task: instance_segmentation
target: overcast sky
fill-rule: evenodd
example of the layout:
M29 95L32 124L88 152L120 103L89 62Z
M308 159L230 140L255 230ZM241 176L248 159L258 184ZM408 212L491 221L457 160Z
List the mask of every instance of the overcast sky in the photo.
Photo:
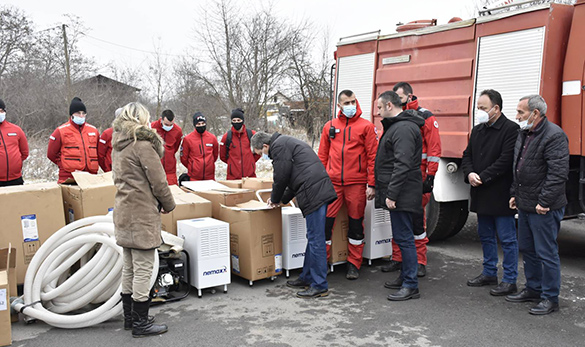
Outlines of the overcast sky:
M180 55L187 50L197 49L194 34L194 28L201 23L201 8L209 5L210 1L204 0L156 0L111 0L91 1L69 0L2 0L2 4L10 4L23 10L34 22L38 31L63 23L63 14L71 14L78 17L89 30L88 35L80 40L80 46L87 55L95 57L99 67L112 62L120 67L129 66L142 66L147 64L148 53L139 51L153 51L154 43L159 41L167 54ZM323 31L329 30L332 53L336 43L342 37L381 29L383 34L395 32L396 23L422 19L438 19L438 24L444 24L451 18L457 16L464 19L472 17L474 0L370 0L339 0L335 1L323 0L233 0L239 5L250 10L272 3L275 15L285 21L299 21L307 18ZM246 13L242 13L242 19L246 19ZM108 74L103 68L100 72Z

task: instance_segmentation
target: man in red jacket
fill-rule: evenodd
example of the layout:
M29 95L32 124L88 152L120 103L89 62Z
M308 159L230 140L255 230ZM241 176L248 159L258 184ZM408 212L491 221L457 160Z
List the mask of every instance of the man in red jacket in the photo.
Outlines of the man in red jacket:
M215 163L218 157L218 142L216 136L206 130L206 117L200 112L196 112L193 116L194 131L185 137L181 148L180 159L182 164L187 168L188 172L189 180L215 180Z
M178 183L176 173L176 159L175 155L179 149L181 144L181 140L183 136L182 130L174 121L174 113L170 110L164 110L161 115L160 119L152 123L151 127L156 130L159 135L163 138L165 152L163 157L161 160L163 166L167 177L167 181L169 185L177 185Z
M231 122L232 126L230 130L224 134L220 142L220 159L227 164L227 180L236 180L245 177L257 177L255 172L256 166L255 164L261 156L252 152L250 139L256 132L246 128L244 124L244 111L238 107L231 112Z
M69 113L70 117L69 121L61 125L51 134L46 157L59 167L59 174L58 183L62 183L72 176L71 172L78 171L85 171L93 174L97 173L99 168L97 152L97 145L100 134L95 126L86 123L86 107L80 98L76 97L71 101Z
M7 121L6 118L6 106L3 100L0 99L0 187L24 184L22 176L22 165L24 160L28 157L29 151L27 139L24 133L20 127Z
M112 171L112 161L111 157L112 147L111 141L112 141L113 128L111 127L105 130L101 133L100 138L98 144L98 161L100 166L104 172ZM118 108L115 112L115 118L122 112L122 108Z
M438 122L432 112L419 106L417 97L413 94L413 90L410 84L406 82L399 82L393 87L393 91L397 93L401 99L403 110L410 109L417 110L421 116L425 119L425 123L421 130L423 141L423 148L421 166L423 180L422 213L413 215L414 219L413 223L415 236L415 244L417 252L418 264L417 276L422 277L426 276L427 254L427 248L428 238L426 234L426 223L425 208L430 200L434 182L434 178L438 169L439 161L441 154L441 145ZM396 243L393 243L392 261L387 265L382 267L383 272L397 271L401 268L402 258L400 250Z
M334 225L335 217L344 203L347 207L349 220L348 241L348 262L346 279L358 279L362 260L364 234L363 223L366 199L371 200L375 195L375 181L374 170L377 147L377 132L375 126L368 120L361 118L362 111L353 92L349 90L343 90L338 97L338 106L340 110L337 117L326 123L322 132L318 154L330 177L336 191L338 198L328 206L325 230L326 234L327 258L330 259L332 230Z

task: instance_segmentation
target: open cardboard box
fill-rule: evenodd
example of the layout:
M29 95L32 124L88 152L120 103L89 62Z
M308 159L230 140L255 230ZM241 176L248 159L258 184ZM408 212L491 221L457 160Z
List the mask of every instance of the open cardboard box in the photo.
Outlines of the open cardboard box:
M175 209L169 213L161 215L162 225L162 229L174 235L177 235L177 221L180 220L207 217L211 217L212 213L212 202L194 194L186 192L177 186L175 185L169 186L176 204Z
M78 171L72 173L74 179L68 179L61 185L63 198L65 216L67 223L87 217L101 215L105 215L114 208L116 189L113 179L113 173L109 172L101 174L92 174L85 172Z

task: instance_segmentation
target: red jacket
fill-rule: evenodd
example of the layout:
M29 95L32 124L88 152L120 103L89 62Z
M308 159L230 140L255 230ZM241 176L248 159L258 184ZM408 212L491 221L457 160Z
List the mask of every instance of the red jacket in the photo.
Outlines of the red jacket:
M201 134L200 134L195 130L184 138L181 148L180 158L181 162L188 170L188 175L191 180L215 180L215 162L218 157L218 142L216 136L207 131Z
M100 136L98 144L98 161L100 166L104 172L112 171L112 161L111 157L112 147L111 141L112 141L113 128L109 128L104 130Z
M368 120L361 118L362 110L356 99L357 111L355 116L351 118L346 117L340 110L337 117L326 123L322 131L318 154L330 177L333 184L338 185L363 184L373 187L375 186L374 168L378 142L376 126ZM330 137L330 129L333 125L335 129L335 136L332 140Z
M96 175L99 169L97 151L97 145L99 137L99 133L96 127L87 123L81 126L79 126L70 120L57 128L50 137L47 153L47 157L59 167L59 178L58 183L62 183L69 178L72 178L71 173L75 171L86 171Z
M24 133L20 127L5 120L0 125L0 181L10 181L22 177L22 165L24 160L28 157L29 153L28 143Z
M439 125L433 113L425 108L419 107L417 98L413 95L413 100L407 104L406 109L411 109L419 111L420 115L425 119L425 123L423 127L421 127L421 132L423 140L423 145L421 167L422 174L424 180L428 174L429 175L435 176L438 169L439 161L441 154L441 142L439 132Z
M152 122L151 127L156 130L159 135L163 138L164 142L164 146L165 152L161 162L167 174L176 174L176 159L175 155L179 149L181 144L181 140L183 135L182 130L177 124L174 124L172 129L168 132L163 129L161 119Z
M241 128L241 132L236 131L232 125L232 140L229 152L229 158L227 158L225 143L226 143L228 133L226 132L223 136L220 143L220 159L227 164L227 180L233 180L240 179L244 177L256 177L255 170L256 169L255 162L261 157L252 152L245 125ZM251 132L255 135L255 130Z

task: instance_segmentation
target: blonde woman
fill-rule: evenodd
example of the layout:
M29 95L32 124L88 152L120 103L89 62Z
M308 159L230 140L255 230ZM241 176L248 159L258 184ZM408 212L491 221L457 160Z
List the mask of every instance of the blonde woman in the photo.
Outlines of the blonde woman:
M164 152L163 142L160 136L148 126L150 115L146 108L139 103L130 103L123 108L121 114L113 121L112 156L112 170L117 191L115 199L114 216L115 231L117 244L123 248L124 265L122 275L122 297L124 312L124 326L127 330L131 329L134 337L162 334L168 330L167 325L153 325L154 318L148 316L150 301L150 283L154 261L157 254L156 249L162 244L160 213L167 213L175 209L175 203L167 184L166 176L160 160Z

